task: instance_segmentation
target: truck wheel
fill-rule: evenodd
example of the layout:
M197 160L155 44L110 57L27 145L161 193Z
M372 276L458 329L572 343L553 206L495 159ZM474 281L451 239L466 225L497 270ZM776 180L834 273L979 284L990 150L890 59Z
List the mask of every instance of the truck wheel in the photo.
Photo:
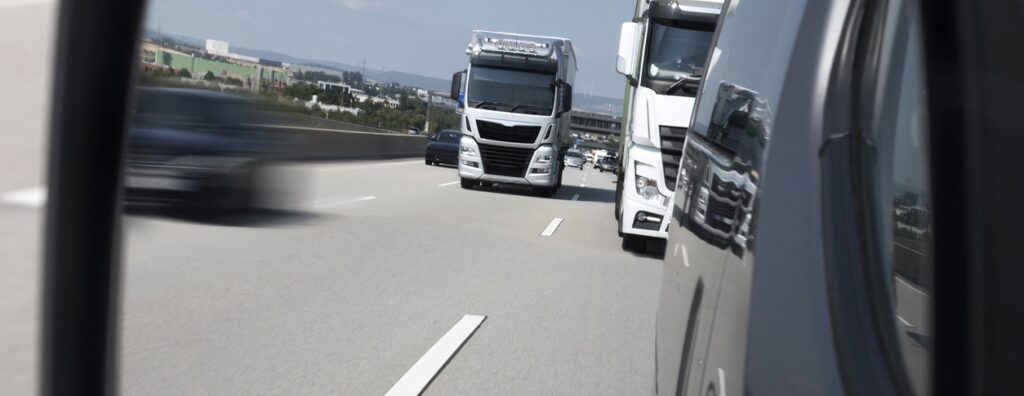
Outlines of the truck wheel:
M539 187L535 189L535 191L539 196L546 197L550 197L554 195L556 193L557 189L553 187Z
M623 193L623 186L624 178L622 174L620 173L617 178L615 198L615 205L614 214L616 219L619 220L621 216ZM621 225L620 228L621 231Z
M461 178L460 180L462 189L470 189L474 186L475 182L473 180L465 178Z
M426 157L425 160L425 164L428 165L433 165L432 161L428 158L430 157Z

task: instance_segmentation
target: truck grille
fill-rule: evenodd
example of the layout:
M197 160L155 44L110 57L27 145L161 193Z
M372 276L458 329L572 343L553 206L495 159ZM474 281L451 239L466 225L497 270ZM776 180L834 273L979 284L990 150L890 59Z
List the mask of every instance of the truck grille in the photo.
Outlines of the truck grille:
M533 155L534 149L528 148L518 148L489 145L480 143L479 146L485 173L496 175L516 177L525 177L526 172Z
M509 127L492 122L477 120L477 128L480 136L484 139L517 143L532 143L536 141L541 128L540 126L517 126Z
M732 233L735 219L736 208L731 203L711 197L709 200L707 213L708 213L706 223L711 226L723 232Z
M687 128L660 126L661 150L663 166L664 181L668 189L674 191L676 187L677 178L686 136Z
M738 217L737 214L741 202L737 202L742 198L734 183L722 180L717 174L712 176L711 190L713 193L709 198L708 206L709 224L718 229L724 232L731 233ZM731 197L737 196L735 200Z

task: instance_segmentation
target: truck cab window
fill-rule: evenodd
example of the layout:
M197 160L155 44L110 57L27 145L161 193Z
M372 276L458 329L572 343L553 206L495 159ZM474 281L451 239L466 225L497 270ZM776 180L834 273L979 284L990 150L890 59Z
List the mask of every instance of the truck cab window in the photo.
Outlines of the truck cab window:
M680 79L699 75L704 67L715 25L689 22L670 22L656 20L652 22L650 45L644 70L645 85L658 91L664 90Z
M553 110L555 95L555 74L548 73L475 65L471 69L469 74L468 97L468 103L470 107L512 112L517 112L542 115L549 115Z

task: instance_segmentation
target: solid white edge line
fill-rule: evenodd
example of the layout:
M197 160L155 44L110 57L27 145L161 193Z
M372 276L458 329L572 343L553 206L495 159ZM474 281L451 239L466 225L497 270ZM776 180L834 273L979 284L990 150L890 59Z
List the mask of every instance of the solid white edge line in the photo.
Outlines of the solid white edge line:
M543 231L540 235L543 236L549 236L553 235L553 234L560 224L564 218L554 218L549 224Z
M906 320L901 316L897 314L896 317L897 315L898 320L904 324L905 325L911 328L917 328L914 325Z
M464 315L462 319L458 322L421 357L388 391L385 395L393 396L418 395L424 391L427 386L439 373L444 366L465 343L479 327L486 317L481 315Z
M0 203L11 205L27 207L40 207L45 205L47 201L47 189L43 186L36 186L7 192L0 195Z
M580 195L581 194L574 194L574 195L571 200L573 201L577 201L579 199Z
M422 159L418 160L401 162L387 162L380 165L389 166L399 166L404 165L419 164L424 163Z
M897 281L901 283L907 287L912 291L925 296L929 296L925 291L913 285L899 276L894 276Z
M437 186L442 187L453 185L461 182L459 181L454 181L452 182L442 183Z
M337 207L353 203L372 200L379 198L375 196L367 196L362 198L339 200L330 198L323 200L315 202L311 205L315 208L321 209Z

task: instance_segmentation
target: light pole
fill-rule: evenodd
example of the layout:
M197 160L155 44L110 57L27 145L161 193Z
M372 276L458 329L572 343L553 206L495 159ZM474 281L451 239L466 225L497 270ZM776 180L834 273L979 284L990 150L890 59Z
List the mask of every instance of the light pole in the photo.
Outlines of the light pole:
M431 100L431 94L428 89L426 97L427 103L426 114L426 118L423 132L425 133L423 134L429 135L430 114Z

